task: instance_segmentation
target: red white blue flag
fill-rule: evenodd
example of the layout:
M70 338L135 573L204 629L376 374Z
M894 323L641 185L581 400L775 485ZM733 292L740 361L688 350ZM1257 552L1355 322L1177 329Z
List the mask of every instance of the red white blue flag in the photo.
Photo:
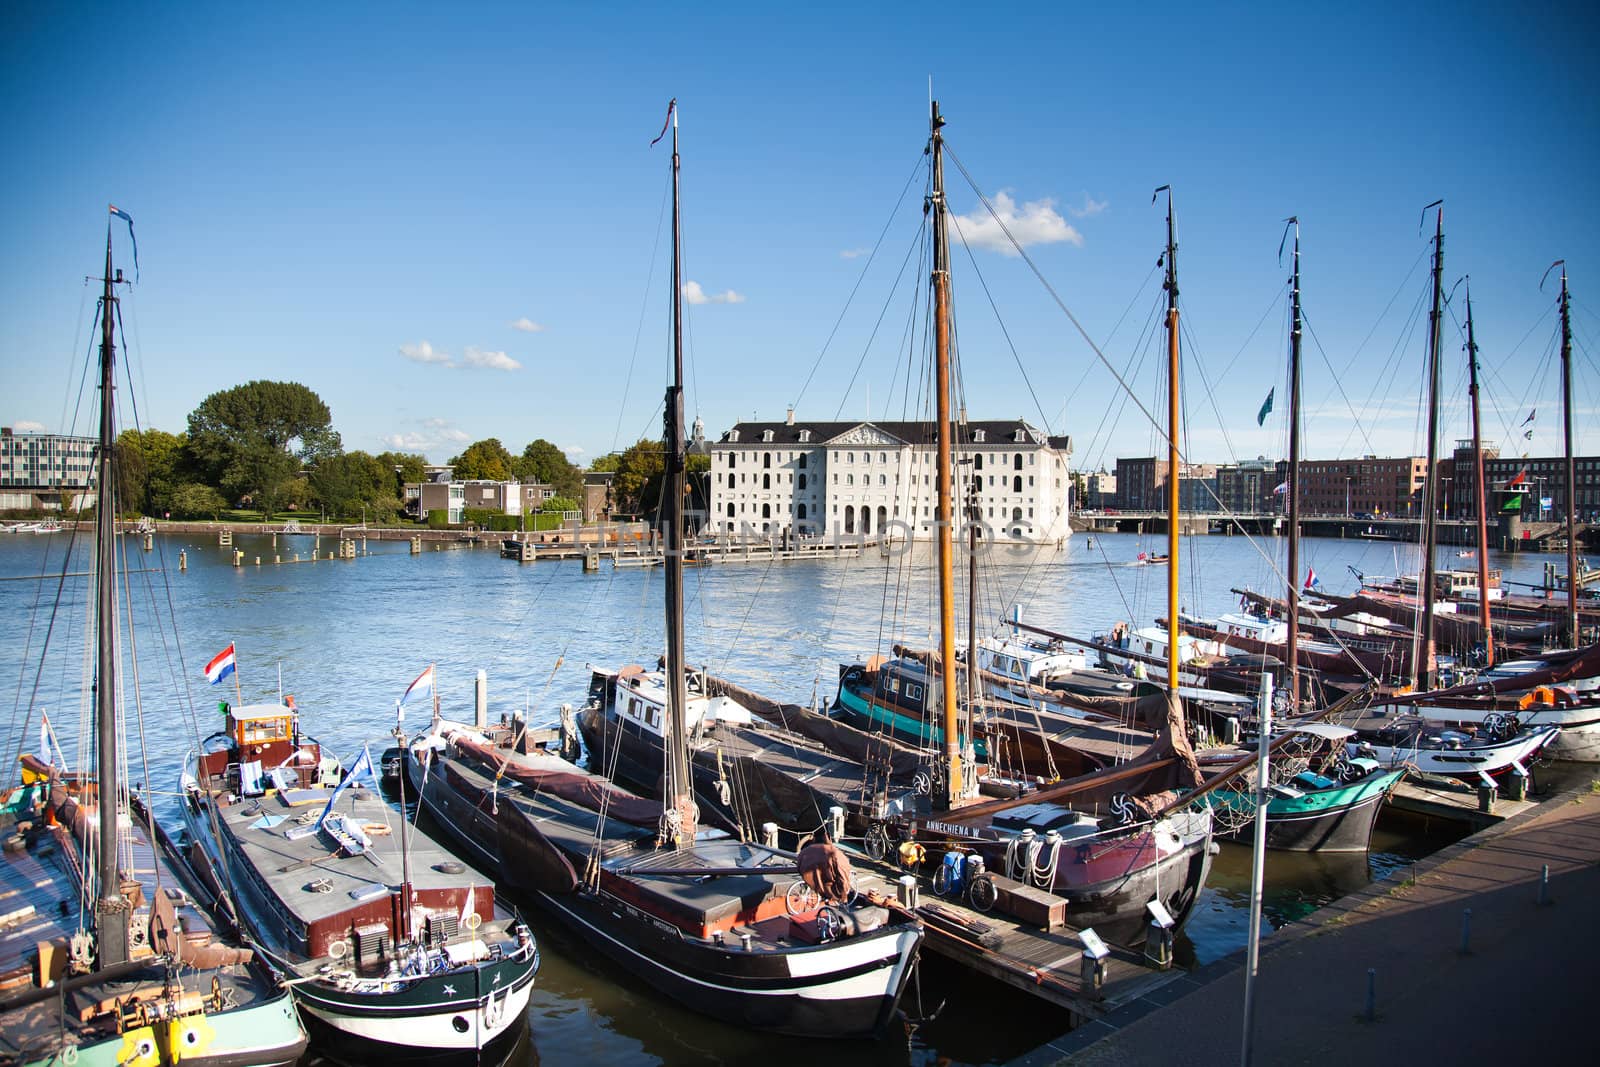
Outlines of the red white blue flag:
M1315 573L1314 568L1308 568L1308 572L1306 578L1304 586L1306 590L1314 589L1320 587L1320 582Z
M214 657L204 668L205 675L211 684L216 684L235 672L236 665L235 650L235 645L231 643L225 649Z
M404 706L413 696L429 692L434 688L434 665L430 664L408 687L398 702L400 706Z

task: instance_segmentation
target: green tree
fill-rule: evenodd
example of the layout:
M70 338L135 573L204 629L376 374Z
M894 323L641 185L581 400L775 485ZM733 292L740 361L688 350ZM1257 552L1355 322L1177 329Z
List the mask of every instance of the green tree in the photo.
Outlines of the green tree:
M553 486L561 497L581 496L582 489L582 472L566 458L561 448L542 438L531 441L513 464L513 474L522 481L535 481Z
M569 497L561 496L556 496L543 501L541 505L541 511L545 513L559 513L567 511L578 511L582 508L577 501Z
M490 438L471 443L464 452L450 460L455 480L467 480L480 479L496 481L511 480L514 458L497 438Z
M653 514L657 509L665 466L661 442L653 439L641 439L618 455L614 467L604 468L596 464L596 469L611 469L615 471L612 488L617 510L625 514L644 515Z
M237 499L248 495L266 517L274 513L282 502L284 488L305 462L313 463L340 453L339 435L332 430L330 410L315 392L298 383L255 381L210 395L189 415L188 452L209 481Z
M385 519L393 516L398 504L394 483L395 475L392 466L365 452L358 451L326 457L307 475L312 503L325 509L330 518L356 519L365 508L370 517Z
M171 494L170 509L174 517L184 519L210 518L216 521L228 507L228 502L215 488L203 484L190 482L176 487Z
M119 434L117 441L119 503L123 511L160 517L171 509L171 497L178 485L193 478L187 467L184 436L153 429L142 431L130 429Z

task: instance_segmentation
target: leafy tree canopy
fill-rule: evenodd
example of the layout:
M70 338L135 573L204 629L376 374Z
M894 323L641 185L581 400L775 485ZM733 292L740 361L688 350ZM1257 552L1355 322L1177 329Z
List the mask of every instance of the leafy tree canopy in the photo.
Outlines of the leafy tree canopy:
M557 496L544 500L541 506L541 510L546 513L556 513L581 510L579 503L570 497Z
M506 481L512 477L513 457L497 438L490 438L471 443L464 452L449 461L453 468L453 477L458 480L484 479L498 481Z
M317 394L300 383L255 381L210 395L188 417L188 450L200 472L236 499L248 495L265 514L271 514L281 502L286 483L293 479L302 463L311 464L342 451L339 436L332 428L330 410Z
M217 520L228 507L228 502L218 491L210 486L197 483L185 483L175 488L171 496L171 510L173 517L181 519L199 519L206 518Z
M308 475L309 489L313 505L324 508L330 518L355 519L365 513L367 517L387 521L393 518L399 506L394 466L361 450L324 458Z
M154 429L146 430L127 429L118 436L117 445L119 508L125 512L159 517L170 511L172 494L181 483L194 480L187 461L185 436Z
M536 481L553 486L559 495L565 497L580 496L582 489L582 474L559 447L542 438L531 441L514 463L513 472L519 479Z

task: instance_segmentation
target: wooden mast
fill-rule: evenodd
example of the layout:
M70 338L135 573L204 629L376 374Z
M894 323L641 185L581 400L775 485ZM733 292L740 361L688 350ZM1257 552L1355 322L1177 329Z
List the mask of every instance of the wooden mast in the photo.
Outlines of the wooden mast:
M1423 554L1421 570L1422 588L1420 638L1413 664L1414 688L1420 691L1432 688L1434 655L1435 556L1437 537L1437 431L1439 400L1442 285L1442 201L1436 201L1431 207L1438 207L1434 245L1432 295L1427 372L1429 385L1429 399L1423 518Z
M1168 434L1167 493L1168 542L1168 590L1167 607L1168 633L1167 678L1169 719L1180 720L1182 712L1179 695L1180 634L1181 630L1179 616L1180 466L1179 445L1180 423L1179 387L1180 357L1178 292L1176 265L1177 246L1171 186L1163 186L1155 192L1168 192L1167 216L1166 274L1164 284L1167 295L1168 375Z
M1484 636L1485 668L1493 666L1495 661L1494 639L1492 629L1488 582L1488 563L1487 504L1482 445L1477 353L1470 296L1470 279L1465 290L1467 343L1469 370L1469 397L1471 410L1476 509L1477 564L1479 594L1480 620Z
M94 909L99 966L103 968L129 960L129 905L122 893L118 841L120 793L116 722L115 503L114 326L118 301L113 286L121 278L113 273L110 226L108 220L104 283L101 301L100 394L100 427L97 451L96 532L96 656L95 698L97 741L98 837L97 875L99 895Z
M679 187L678 123L674 98L668 107L673 136L671 162L673 207L672 224L671 315L673 342L673 378L665 393L664 418L665 474L663 481L662 520L664 524L665 616L668 720L666 743L666 813L669 832L662 835L667 844L685 845L693 842L695 833L695 807L688 760L686 722L687 690L685 678L682 508L685 485L685 441L683 415L683 341L681 297L681 217ZM665 839L676 835L676 843Z
M1293 269L1291 285L1290 380L1289 462L1287 476L1288 510L1288 606L1287 655L1289 713L1297 713L1300 705L1299 671L1298 666L1300 569L1299 564L1300 532L1299 524L1298 467L1300 460L1300 401L1302 318L1300 284L1300 257L1298 219L1292 216L1288 222L1294 226Z
M946 200L944 190L942 152L942 117L936 100L931 105L932 191L930 201L933 229L933 258L931 278L934 300L936 417L937 421L936 522L940 612L940 660L946 781L943 793L934 799L945 809L958 806L964 791L958 727L958 708L955 663L955 618L954 614L951 463L950 282Z
M1576 547L1576 485L1572 422L1571 335L1567 276L1563 260L1559 304L1561 328L1561 352L1565 473L1565 497L1567 557L1567 627L1571 646L1575 648L1580 644L1579 621L1577 604L1579 590Z

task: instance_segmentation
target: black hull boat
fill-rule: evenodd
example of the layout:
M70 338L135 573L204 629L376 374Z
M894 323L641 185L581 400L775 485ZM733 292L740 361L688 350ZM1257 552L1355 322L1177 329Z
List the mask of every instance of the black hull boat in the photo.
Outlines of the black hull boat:
M537 750L519 752L510 735L442 721L412 744L408 766L420 801L474 861L497 871L507 884L531 895L549 914L626 970L697 1011L736 1025L801 1036L850 1038L874 1035L893 1019L922 937L920 925L895 910L863 902L791 907L800 878L794 855L705 830L686 848L657 847L660 804L633 796L557 757Z
M184 816L192 874L217 893L230 896L239 925L290 985L302 1013L328 1051L352 1062L369 1063L384 1059L421 1063L474 1061L514 1042L522 1029L540 957L528 929L497 902L493 882L457 861L372 792L348 788L363 777L376 778L365 754L342 784L339 760L324 756L316 740L300 733L294 708L270 703L229 710L228 727L188 755L183 776ZM240 762L274 768L254 788Z

